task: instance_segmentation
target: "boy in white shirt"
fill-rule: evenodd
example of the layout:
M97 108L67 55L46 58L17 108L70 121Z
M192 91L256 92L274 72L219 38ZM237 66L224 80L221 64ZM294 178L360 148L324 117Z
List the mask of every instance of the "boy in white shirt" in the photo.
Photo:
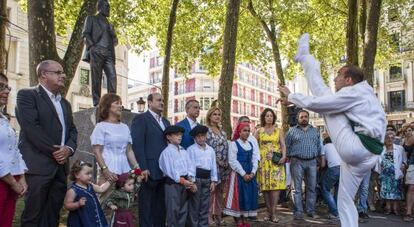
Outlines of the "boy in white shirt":
M185 218L188 212L182 212L185 207L187 198L187 188L192 192L197 192L197 187L193 182L194 176L190 174L192 166L186 150L179 145L181 142L184 129L178 126L169 126L164 130L164 134L168 142L168 145L162 152L159 159L159 166L165 177L165 191L166 215L167 225L165 226L172 227L183 226L186 224L179 221L185 221L184 216Z
M216 159L215 151L210 146L206 144L208 128L202 125L198 125L189 132L196 142L187 149L191 162L193 166L191 174L196 176L196 184L198 191L189 199L189 214L191 222L191 226L198 227L208 227L208 221L209 205L210 197L210 192L214 191L217 180L218 182Z

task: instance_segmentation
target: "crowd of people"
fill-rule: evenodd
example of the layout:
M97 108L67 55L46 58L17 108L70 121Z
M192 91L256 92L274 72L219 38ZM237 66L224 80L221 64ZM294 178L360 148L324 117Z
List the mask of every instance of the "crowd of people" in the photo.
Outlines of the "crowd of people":
M77 131L72 118L71 105L60 94L60 90L64 85L65 75L62 67L58 62L47 60L40 63L37 68L39 86L18 91L17 98L16 116L21 128L19 140L5 113L0 113L0 226L12 226L17 197L25 195L25 206L21 219L21 226L58 226L61 207L69 211L67 226L137 226L131 207L138 201L139 226L192 226L225 225L224 215L233 216L236 226L247 227L257 217L259 196L263 196L267 212L263 221L277 224L281 217L277 210L279 202L286 202L287 195L291 194L294 220L302 220L306 216L313 219L321 218L317 208L318 197L326 202L329 212L327 218L341 221L342 226L356 226L354 216L357 211L361 220L368 218L368 209L383 209L386 214L400 215L403 209L403 221L413 221L412 211L414 200L414 123L407 124L398 133L395 126L389 125L381 131L381 125L371 126L378 140L354 131L354 127L368 127L350 123L341 112L346 112L352 98L362 94L366 96L373 112L376 108L374 98L363 93L365 88L358 69L348 66L341 69L335 81L340 100L341 111L327 105L336 97L319 84L318 70L314 66L318 64L305 47L296 60L304 65L305 71L315 97L306 97L299 94L291 94L286 87L279 88L287 98L282 104L291 102L316 112L323 112L328 131L321 135L318 129L309 123L309 112L303 109L297 113L297 125L291 127L285 135L284 130L276 125L277 116L271 108L264 109L260 116L260 125L253 127L248 116L241 116L230 137L222 128L222 109L212 105L205 118L206 126L199 123L200 105L197 100L188 100L185 107L187 117L173 126L162 114L164 104L162 94L152 93L147 98L149 111L135 116L130 127L121 122L122 102L117 94L104 94L98 105L98 121L90 137L92 150L99 168L97 182L93 184L93 165L83 160L75 160L69 171L69 158L75 153L77 145ZM11 89L6 76L0 73L0 109L6 106ZM348 117L359 124L364 116L356 114ZM380 112L376 115L380 125L384 118ZM379 141L384 134L384 144ZM67 185L68 175L72 183Z

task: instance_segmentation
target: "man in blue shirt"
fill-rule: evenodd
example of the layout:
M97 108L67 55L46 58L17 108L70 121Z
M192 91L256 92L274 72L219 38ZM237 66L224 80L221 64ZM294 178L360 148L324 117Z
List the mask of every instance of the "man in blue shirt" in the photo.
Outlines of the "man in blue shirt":
M309 113L305 110L300 110L297 115L298 125L290 128L286 135L286 139L287 155L290 159L290 167L293 185L294 219L303 219L302 192L302 181L305 180L306 188L306 211L308 216L316 219L320 217L316 213L315 207L316 199L317 169L317 162L316 157L320 155L321 151L321 144L318 129L309 124Z

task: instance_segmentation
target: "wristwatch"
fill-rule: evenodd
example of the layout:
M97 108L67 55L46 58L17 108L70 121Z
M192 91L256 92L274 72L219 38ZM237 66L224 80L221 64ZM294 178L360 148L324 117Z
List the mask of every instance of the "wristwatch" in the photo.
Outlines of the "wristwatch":
M102 168L101 166L101 171L103 171L109 168L107 166L103 166Z

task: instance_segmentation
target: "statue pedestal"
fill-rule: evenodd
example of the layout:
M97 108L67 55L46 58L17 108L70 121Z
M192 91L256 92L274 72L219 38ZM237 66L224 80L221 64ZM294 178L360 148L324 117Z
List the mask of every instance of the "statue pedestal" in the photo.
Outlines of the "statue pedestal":
M97 176L97 163L95 157L93 153L91 144L90 137L93 131L97 121L97 117L96 108L90 108L82 111L74 112L73 115L74 123L76 127L78 132L77 143L77 149L74 155L70 159L70 167L72 164L77 159L91 163L92 163L93 167L93 174L95 181ZM133 119L136 114L129 111L122 111L121 121L126 124L130 127Z

